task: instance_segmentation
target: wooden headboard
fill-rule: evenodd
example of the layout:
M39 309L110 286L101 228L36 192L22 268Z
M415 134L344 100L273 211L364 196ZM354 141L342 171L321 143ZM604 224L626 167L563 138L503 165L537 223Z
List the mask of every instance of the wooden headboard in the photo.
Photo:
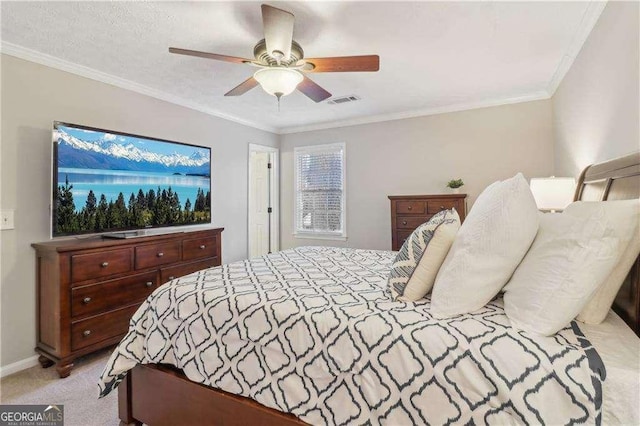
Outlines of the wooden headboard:
M628 155L604 162L591 165L584 169L580 176L576 190L574 200L593 201L619 200L640 198L640 151ZM632 329L640 337L640 256L635 263L616 297L613 308Z

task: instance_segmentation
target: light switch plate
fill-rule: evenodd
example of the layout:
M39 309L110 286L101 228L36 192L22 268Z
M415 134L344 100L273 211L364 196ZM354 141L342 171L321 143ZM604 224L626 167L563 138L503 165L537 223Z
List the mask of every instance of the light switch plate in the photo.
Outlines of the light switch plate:
M0 210L0 230L7 230L14 229L14 210L12 209L2 209L4 210Z

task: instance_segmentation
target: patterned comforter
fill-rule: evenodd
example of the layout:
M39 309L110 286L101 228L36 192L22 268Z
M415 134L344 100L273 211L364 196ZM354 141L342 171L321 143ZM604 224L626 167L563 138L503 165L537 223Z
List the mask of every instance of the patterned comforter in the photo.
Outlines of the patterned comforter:
M311 424L468 424L543 423L547 424L600 423L601 389L605 369L575 323L552 337L536 337L512 329L499 298L473 314L462 315L446 320L435 320L429 313L429 298L415 303L393 302L386 288L386 280L395 252L313 247L302 247L197 272L173 281L157 289L132 317L129 332L108 360L100 382L101 397L112 391L135 364L162 363L180 367L190 380L253 399L269 407L290 413Z

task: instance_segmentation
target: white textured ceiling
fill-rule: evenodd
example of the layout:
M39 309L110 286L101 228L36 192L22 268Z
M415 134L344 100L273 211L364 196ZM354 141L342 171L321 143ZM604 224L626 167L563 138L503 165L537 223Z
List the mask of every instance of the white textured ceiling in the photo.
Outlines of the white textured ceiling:
M461 106L507 103L514 100L543 98L554 90L554 77L577 51L593 24L588 22L590 2L344 2L268 2L274 6L291 11L296 17L294 37L302 46L307 57L342 56L365 54L380 54L380 71L376 73L329 73L308 75L335 96L356 94L363 99L351 104L332 105L325 102L316 104L298 92L284 98L279 113L274 99L257 87L240 98L224 97L223 94L250 76L256 69L246 66L169 54L167 48L171 46L251 58L254 44L263 37L259 2L2 2L2 49L10 54L25 48L136 83L184 104L262 127L284 132L347 120L354 122L376 116L392 117L413 112L455 109Z

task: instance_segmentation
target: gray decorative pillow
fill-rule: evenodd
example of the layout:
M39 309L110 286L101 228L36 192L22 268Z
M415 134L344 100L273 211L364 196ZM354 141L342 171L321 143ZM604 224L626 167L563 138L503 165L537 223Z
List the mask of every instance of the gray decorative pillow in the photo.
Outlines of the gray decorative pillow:
M388 280L388 284L394 300L413 301L419 300L431 291L438 272L454 240L460 226L460 219L455 209L441 211L433 216L429 221L419 226L405 241L392 266Z

